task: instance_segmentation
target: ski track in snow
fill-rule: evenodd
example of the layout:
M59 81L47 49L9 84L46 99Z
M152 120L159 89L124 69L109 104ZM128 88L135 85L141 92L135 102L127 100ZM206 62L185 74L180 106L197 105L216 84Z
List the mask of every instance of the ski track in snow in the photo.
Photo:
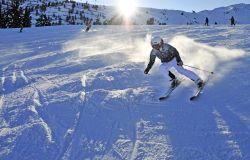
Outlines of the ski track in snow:
M61 159L70 159L70 152L72 152L72 144L74 140L78 135L79 137L78 133L80 128L80 121L82 117L86 99L86 90L87 84L86 84L87 79L86 75L83 75L80 79L82 89L81 87L81 89L79 97L80 98L80 102L78 108L79 111L77 113L75 117L75 121L73 126L71 127L73 128L68 129L67 132L64 137L64 143L61 151L60 152L58 157L57 158L58 160Z
M1 95L0 100L0 111L2 109L3 105L4 96Z
M57 27L50 27L25 29L23 33L17 35L15 29L1 31L0 36L6 36L6 40L0 46L0 51L3 55L0 62L1 69L0 98L0 159L68 159L176 159L180 160L189 159L234 159L245 160L250 158L250 115L248 95L250 86L249 81L249 40L250 25L245 25L233 27L225 26L174 26L136 26L131 31L119 26L99 26L87 33L81 31L81 26L66 26L61 28L56 32ZM164 40L169 41L176 45L186 63L197 65L201 62L201 68L214 69L217 73L204 90L204 92L196 102L189 102L188 99L195 87L187 80L165 101L159 103L158 98L168 85L164 79L157 73L158 60L151 71L151 75L145 76L143 70L148 60L150 49L148 38L151 34L163 36ZM234 92L238 91L236 98Z
M242 155L239 144L233 139L233 136L231 130L230 132L230 128L225 120L223 119L221 114L216 110L214 110L213 114L215 115L215 119L217 124L218 129L220 133L221 134L226 137L226 142L229 147L232 151L231 150L232 154L233 157L228 158L230 159L232 158L235 159L242 159Z

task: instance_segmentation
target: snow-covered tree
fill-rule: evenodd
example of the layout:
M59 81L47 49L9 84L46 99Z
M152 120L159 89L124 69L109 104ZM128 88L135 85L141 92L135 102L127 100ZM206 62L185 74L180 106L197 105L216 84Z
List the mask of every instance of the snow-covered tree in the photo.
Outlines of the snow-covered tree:
M23 18L23 27L31 27L32 23L31 25L31 19L32 19L30 15L30 9L27 7L26 6Z
M21 24L21 19L22 9L20 9L20 0L13 0L11 4L11 6L9 10L8 11L9 23L9 27L12 28L19 28Z
M35 21L37 21L36 24L37 27L44 26L51 26L51 20L49 16L48 18L45 14L41 14L40 17Z
M152 17L147 20L147 25L154 25L155 21L156 20Z

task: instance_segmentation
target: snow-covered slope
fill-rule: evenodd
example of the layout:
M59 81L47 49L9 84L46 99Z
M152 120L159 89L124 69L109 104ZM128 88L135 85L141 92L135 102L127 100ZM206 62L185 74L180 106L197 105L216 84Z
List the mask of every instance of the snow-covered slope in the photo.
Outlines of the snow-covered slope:
M250 159L250 106L249 93L250 89L249 78L250 59L249 55L250 49L250 25L240 25L235 27L223 26L204 27L200 26L136 26L130 29L120 26L95 26L89 33L81 32L81 26L69 26L34 28L25 29L23 33L18 33L16 29L0 30L1 41L0 46L0 93L0 160L19 160L32 159L36 160L89 159L172 159L180 160L193 159L215 160L220 159L230 159L245 160ZM149 41L151 34L162 36L166 42L173 44L179 50L185 64L192 65L216 72L209 82L200 98L194 102L190 102L189 98L195 89L194 84L186 79L167 101L159 102L158 98L167 88L169 84L158 72L159 60L154 66L150 75L144 75L143 71L147 63L150 50ZM206 74L193 70L206 79Z

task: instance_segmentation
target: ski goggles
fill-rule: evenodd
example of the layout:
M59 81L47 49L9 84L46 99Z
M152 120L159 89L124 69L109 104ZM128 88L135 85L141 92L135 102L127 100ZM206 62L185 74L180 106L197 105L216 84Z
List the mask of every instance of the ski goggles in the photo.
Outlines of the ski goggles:
M161 46L161 44L156 44L151 46L154 47L152 48L159 50Z

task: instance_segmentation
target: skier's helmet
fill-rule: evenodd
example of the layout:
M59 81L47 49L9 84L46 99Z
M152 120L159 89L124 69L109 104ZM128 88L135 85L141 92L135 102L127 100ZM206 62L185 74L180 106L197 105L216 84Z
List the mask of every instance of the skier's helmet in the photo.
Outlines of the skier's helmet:
M155 36L157 37L153 37L151 40L151 46L155 49L159 49L161 46L163 42L163 39L161 37Z

